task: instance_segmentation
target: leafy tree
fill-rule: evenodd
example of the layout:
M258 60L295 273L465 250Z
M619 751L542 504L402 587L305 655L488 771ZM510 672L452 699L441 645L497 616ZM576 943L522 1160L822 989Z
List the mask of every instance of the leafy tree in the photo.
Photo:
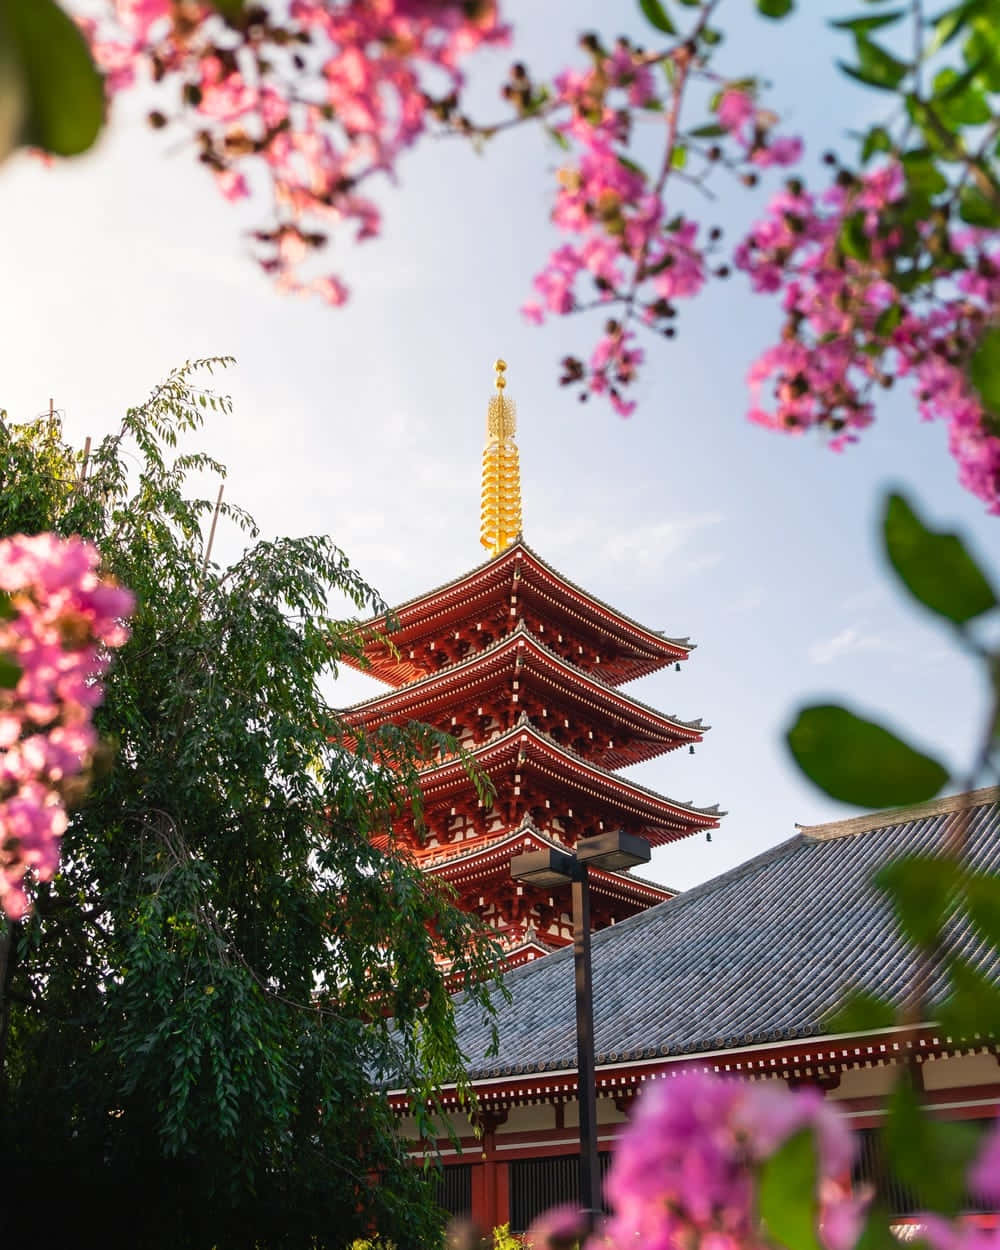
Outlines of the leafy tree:
M331 617L330 594L345 595L359 611L384 607L328 538L260 540L248 514L226 504L222 511L248 535L249 547L227 568L211 561L202 536L213 505L187 493L189 474L224 469L206 456L173 450L221 400L196 388L195 371L223 362L206 361L177 370L84 461L49 419L0 429L0 532L39 528L80 533L98 543L108 570L138 595L130 640L117 656L97 722L114 755L64 835L60 875L36 890L33 915L0 928L1 1146L7 1239L20 1221L51 1244L96 1241L143 1247L343 1246L375 1229L401 1247L433 1245L441 1229L428 1185L399 1142L379 1083L414 1088L421 1108L437 1082L463 1080L442 960L485 1005L490 952L443 889L391 846L391 812L412 799L416 764L453 744L423 728L377 735L350 748L320 683L353 644L349 624Z

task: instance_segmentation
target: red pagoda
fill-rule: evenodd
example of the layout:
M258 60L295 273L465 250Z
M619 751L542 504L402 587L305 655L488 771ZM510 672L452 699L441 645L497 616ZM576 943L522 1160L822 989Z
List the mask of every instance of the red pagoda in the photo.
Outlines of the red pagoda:
M420 720L456 736L496 791L492 803L479 798L461 758L447 759L422 771L425 829L420 837L402 823L397 831L425 870L452 882L462 907L479 915L497 933L510 967L530 961L573 940L567 899L524 890L510 878L510 860L521 852L554 846L571 849L578 839L619 828L659 845L717 827L720 811L671 800L617 774L622 768L701 741L706 725L662 714L620 690L624 683L687 659L694 645L647 629L573 584L532 550L521 538L520 486L513 402L505 395L505 362L497 361L496 391L490 402L483 465L483 542L491 559L470 572L360 627L366 670L392 689L345 710L345 722L361 729ZM591 870L592 925L597 930L672 896L674 892L627 872ZM389 642L385 634L389 619L396 623Z

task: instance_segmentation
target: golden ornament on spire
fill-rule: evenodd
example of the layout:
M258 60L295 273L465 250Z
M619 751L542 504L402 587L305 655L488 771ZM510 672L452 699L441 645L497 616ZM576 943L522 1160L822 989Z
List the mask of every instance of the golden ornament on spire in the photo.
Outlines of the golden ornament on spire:
M507 362L499 358L494 364L496 393L490 398L487 417L487 439L483 454L481 524L481 543L492 556L496 556L514 543L521 531L521 505L518 449L514 441L516 426L516 410L514 402L505 395Z

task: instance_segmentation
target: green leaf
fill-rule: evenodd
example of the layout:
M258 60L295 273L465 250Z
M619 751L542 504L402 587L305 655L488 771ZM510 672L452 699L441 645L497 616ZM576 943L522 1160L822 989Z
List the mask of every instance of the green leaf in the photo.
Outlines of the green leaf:
M951 67L943 69L936 75L933 83L934 95L931 103L940 121L947 126L954 127L983 124L991 119L992 111L983 90L975 81L979 66L971 68L960 75Z
M930 855L913 855L890 862L875 875L875 884L891 897L900 927L905 936L920 947L931 948L939 939L946 917L956 901L961 871L955 860Z
M717 123L708 123L696 127L687 132L688 136L692 138L714 138L723 136L727 133L726 128Z
M86 151L95 141L104 121L104 100L103 81L93 62L87 43L76 25L53 0L0 0L0 39L9 43L23 85L25 112L21 141L57 155L70 156Z
M959 215L963 221L975 226L986 228L993 228L1000 225L1000 207L995 200L985 195L975 185L965 184L961 190L959 198Z
M906 179L907 189L911 196L922 197L926 200L948 189L948 182L935 163L933 154L927 148L919 148L906 153L902 156L901 161Z
M10 656L0 653L0 689L12 689L17 685L22 673L22 669Z
M932 20L934 34L927 48L927 55L931 56L956 37L967 25L970 15L970 11L976 6L968 3L962 3L940 14Z
M683 169L687 163L687 148L682 144L676 144L671 154L671 167L677 169Z
M842 19L831 19L828 24L835 28L846 30L856 33L865 34L870 31L894 24L904 16L906 10L898 9L893 11L876 15L862 15L854 18Z
M1000 879L997 875L985 873L976 873L967 875L965 886L966 906L973 923L994 946L1000 949Z
M677 28L659 0L639 0L639 6L646 19L657 29L664 33L671 35L677 34Z
M774 19L781 19L788 15L794 7L794 0L757 0L757 10L762 15Z
M968 552L958 535L950 532L937 532L927 528L906 499L900 494L892 493L888 498L883 521L883 531L886 553L891 564L913 596L932 611L959 625L964 624L997 605L996 594L986 577ZM996 352L997 380L1000 385L1000 330L988 332L997 336Z
M902 320L902 306L898 303L893 303L884 309L879 315L874 324L874 330L877 335L887 338L899 326Z
M870 241L865 230L865 219L863 214L854 214L844 219L838 238L838 245L844 254L858 260L866 260L870 257L871 249Z
M766 1226L770 1240L790 1250L820 1250L817 1234L818 1216L817 1183L817 1153L812 1131L806 1128L792 1135L763 1164L760 1171L758 1198L760 1215Z
M878 72L867 70L859 66L851 66L844 62L837 61L838 68L846 75L867 86L885 90L896 90L896 83L886 81L884 75Z
M852 990L847 994L838 1008L826 1021L826 1030L830 1033L858 1033L879 1031L890 1027L897 1022L895 1008L890 1004L862 990Z
M18 614L13 605L10 594L4 590L0 590L0 621L9 621L15 619Z
M855 47L861 69L866 73L875 77L881 86L895 89L909 71L909 66L882 47L871 40L862 32L854 32Z
M969 374L971 382L978 392L983 403L994 415L1000 414L1000 327L995 326L986 331L981 338L970 360Z
M948 962L952 988L950 995L934 1012L943 1029L951 1036L963 1038L995 1036L1000 1029L1000 991L995 982L962 960L954 959Z
M892 807L923 801L935 796L948 779L947 771L935 760L913 749L889 731L836 705L817 705L803 708L785 738L800 769L820 788L840 801L870 808Z
M965 1123L932 1119L926 1115L908 1081L904 1080L897 1085L890 1100L885 1135L891 1171L916 1197L919 1206L948 1215L954 1215L961 1207L965 1191L965 1173L978 1148L979 1137L974 1128Z
M892 150L893 146L891 137L887 129L879 124L869 129L865 136L862 147L861 158L863 162L867 162L876 152L887 152Z
M886 1209L875 1202L869 1209L860 1236L853 1250L899 1250L900 1242L893 1232L891 1226L893 1221Z
M213 7L218 11L230 22L238 22L243 16L245 9L245 0L209 0Z

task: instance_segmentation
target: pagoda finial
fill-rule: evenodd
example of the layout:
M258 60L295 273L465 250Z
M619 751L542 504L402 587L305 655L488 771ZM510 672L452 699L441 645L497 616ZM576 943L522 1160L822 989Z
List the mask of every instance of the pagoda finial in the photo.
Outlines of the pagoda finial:
M481 544L495 557L514 543L521 531L521 498L518 450L514 440L516 428L516 410L514 402L506 396L506 362L499 358L495 363L495 393L490 398L487 417L487 437L483 455L482 482Z

